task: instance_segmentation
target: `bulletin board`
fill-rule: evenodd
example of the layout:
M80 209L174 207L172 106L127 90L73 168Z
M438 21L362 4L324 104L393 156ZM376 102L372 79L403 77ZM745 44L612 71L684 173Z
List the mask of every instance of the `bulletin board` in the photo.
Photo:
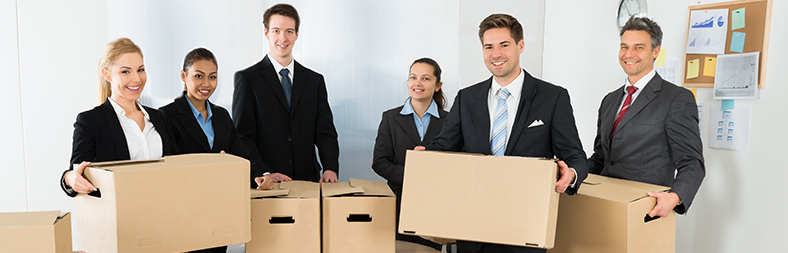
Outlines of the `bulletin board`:
M687 22L687 44L685 44L685 50L683 84L684 87L714 87L714 76L710 76L704 75L704 65L706 57L717 57L717 54L690 54L686 53L687 46L690 42L690 28L691 24L690 17L692 11L701 10L728 9L728 29L725 48L725 54L739 54L739 52L731 51L732 36L735 32L746 33L742 53L759 52L758 79L758 88L763 88L765 84L765 75L768 47L772 0L741 0L735 1L693 6L689 7ZM731 30L732 26L733 12L745 8L745 27L734 30ZM691 60L698 60L700 64L699 67L700 74L695 78L687 79L688 67Z

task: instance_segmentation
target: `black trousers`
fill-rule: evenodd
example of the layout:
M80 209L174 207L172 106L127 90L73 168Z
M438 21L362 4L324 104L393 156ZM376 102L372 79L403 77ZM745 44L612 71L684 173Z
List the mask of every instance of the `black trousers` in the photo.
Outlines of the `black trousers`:
M473 249L469 249L467 242L458 241L457 246L459 253L518 253L522 252L535 253L545 253L546 251L545 249L524 247L517 247L513 250L511 246L505 245L496 244L482 243L481 247L477 251L473 251Z

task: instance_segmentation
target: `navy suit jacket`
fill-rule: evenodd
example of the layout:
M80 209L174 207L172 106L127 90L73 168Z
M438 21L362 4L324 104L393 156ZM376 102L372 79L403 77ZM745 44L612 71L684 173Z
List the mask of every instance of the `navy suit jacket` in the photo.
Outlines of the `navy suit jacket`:
M588 160L590 173L672 187L671 192L675 192L681 199L682 203L673 209L678 213L685 213L691 204L705 175L705 169L698 123L697 106L693 95L689 90L675 85L662 79L659 74L655 75L640 92L619 124L611 143L610 137L615 119L624 96L623 86L607 94L602 101L598 112L597 133L594 144L594 153Z
M251 154L242 142L229 114L223 107L208 102L213 114L211 119L214 130L214 143L212 149L209 144L204 132L196 120L186 97L186 91L182 96L175 99L173 102L158 109L167 116L172 126L173 137L178 145L178 148L181 154L198 153L217 153L224 151L229 154L240 156L250 160L251 168L250 167L251 187L256 188L257 185L253 178L262 176L263 172L259 168L261 162L259 155Z
M577 179L575 187L566 189L567 194L575 194L583 180L587 177L587 165L586 156L579 139L568 92L563 88L535 78L523 69L524 81L517 112L505 152L505 156L515 156L557 158L565 161L568 166L575 169ZM466 152L491 155L490 134L491 130L488 103L488 93L492 85L492 76L491 78L459 91L449 114L445 120L441 131L426 148L430 150L449 151L461 151L464 147ZM544 249L511 246L513 252L544 252ZM469 242L458 242L460 247L478 250L482 244ZM535 120L541 120L543 125L529 127Z
M291 107L288 107L283 89L277 73L267 55L259 63L235 73L235 86L233 97L233 120L238 131L250 152L256 152L262 159L264 172L278 172L286 175L295 180L304 180L317 182L320 178L321 164L324 169L339 173L339 153L338 136L333 121L333 116L328 102L326 86L323 76L293 61L294 67ZM317 155L314 147L318 149L320 161Z
M73 169L73 164L79 164L84 161L95 162L126 160L130 159L129 152L125 135L113 107L108 100L90 110L82 112L78 115L74 126L71 161L67 170L63 172L60 182L62 190L71 197L77 196L77 192L65 185L64 177L67 172ZM172 137L169 122L164 114L150 107L143 106L149 116L152 123L161 137L164 156L178 154L177 145Z

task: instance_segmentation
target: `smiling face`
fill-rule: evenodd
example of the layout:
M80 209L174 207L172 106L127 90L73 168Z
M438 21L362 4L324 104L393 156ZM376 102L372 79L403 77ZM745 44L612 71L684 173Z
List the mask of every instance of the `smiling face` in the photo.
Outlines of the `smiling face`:
M442 83L437 81L437 79L434 75L434 68L430 65L426 63L416 63L411 66L407 86L409 94L412 100L423 102L430 102L433 98L434 93L440 90Z
M282 65L289 64L292 58L292 50L298 36L298 32L296 30L296 23L295 19L285 16L276 14L271 16L268 22L270 26L265 31L265 35L269 43L269 54Z
M628 30L622 34L621 39L619 57L619 62L625 72L628 76L629 81L632 85L639 80L653 69L654 60L656 59L660 51L660 46L652 48L651 37L648 32L639 30Z
M126 53L117 59L114 64L109 67L101 70L103 76L105 80L111 83L111 98L117 102L124 101L135 101L139 98L147 79L142 56L138 53Z
M215 90L218 83L217 78L217 66L211 60L197 60L188 68L188 72L181 71L181 77L186 85L187 97L193 102L203 102L209 98Z
M517 42L512 37L509 28L493 28L484 32L483 39L483 49L485 65L488 69L502 86L508 85L519 73L520 66L519 61L520 55L524 49L524 40Z

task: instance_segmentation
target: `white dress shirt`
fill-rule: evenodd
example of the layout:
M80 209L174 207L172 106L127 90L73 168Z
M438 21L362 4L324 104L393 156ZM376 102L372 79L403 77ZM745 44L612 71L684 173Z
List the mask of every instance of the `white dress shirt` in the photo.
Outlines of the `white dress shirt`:
M637 89L632 95L632 100L630 101L630 105L633 104L638 95L642 92L641 91L648 83L654 76L656 72L653 68L651 71L637 81L634 85ZM626 87L633 84L630 83L628 78L624 78L624 95L621 100L617 113L621 111L623 104L626 99L627 92ZM615 122L615 117L614 120Z
M271 63L281 84L282 78L281 74L278 73L284 68L288 69L289 73L288 74L289 79L290 77L291 85L294 85L293 81L294 75L294 63L293 65L294 59L291 59L291 61L287 66L283 66L281 65L274 59L268 55L266 56L268 56Z
M524 79L524 74L521 68L518 76L510 83L505 88L510 92L510 96L506 99L507 111L507 131L505 141L508 147L508 144L509 137L512 131L514 121L517 115L517 110L520 102L520 98ZM490 118L490 131L489 138L492 142L493 131L492 127L494 124L498 101L498 90L503 87L492 77L492 84L488 94L488 106Z
M145 128L141 131L136 121L125 116L125 110L112 99L108 98L115 112L125 135L129 152L130 160L137 160L159 158L163 157L163 149L161 137L151 121L149 116L145 109L137 102L135 102L144 115Z

